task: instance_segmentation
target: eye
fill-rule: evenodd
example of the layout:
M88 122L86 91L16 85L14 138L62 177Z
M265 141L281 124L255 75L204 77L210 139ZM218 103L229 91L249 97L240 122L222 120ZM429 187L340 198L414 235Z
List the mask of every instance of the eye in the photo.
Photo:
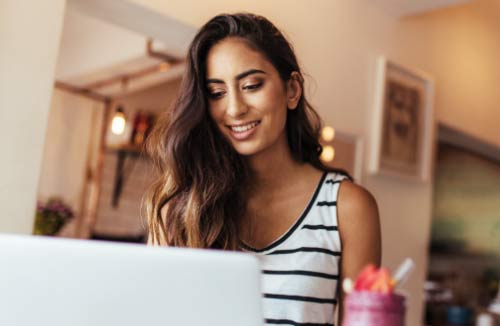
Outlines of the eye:
M209 92L208 96L212 99L218 99L224 95L224 92L220 91L221 92L215 92L211 93Z
M249 85L242 88L250 90L255 90L261 87L263 83L261 81L260 83Z

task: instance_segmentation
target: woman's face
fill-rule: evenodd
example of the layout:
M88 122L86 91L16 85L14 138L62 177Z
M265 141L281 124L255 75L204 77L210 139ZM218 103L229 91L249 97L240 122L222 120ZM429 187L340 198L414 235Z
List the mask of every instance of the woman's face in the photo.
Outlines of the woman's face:
M273 65L260 53L250 48L241 38L225 38L210 49L207 58L206 84L210 115L222 133L231 143L237 152L246 156L254 155L276 146L288 146L285 131L287 110L296 108L300 95L301 87L297 93L297 80L292 80L285 85Z

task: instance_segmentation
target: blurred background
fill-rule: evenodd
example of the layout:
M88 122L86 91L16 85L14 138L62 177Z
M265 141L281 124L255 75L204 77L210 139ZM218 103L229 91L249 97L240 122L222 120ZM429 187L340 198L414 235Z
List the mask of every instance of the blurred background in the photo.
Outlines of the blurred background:
M155 176L150 162L142 153L142 145L158 116L169 109L178 89L188 45L199 27L217 13L246 11L264 15L279 27L291 42L306 76L306 93L328 128L323 130L321 141L325 147L322 158L326 164L348 170L359 183L371 191L377 200L381 215L384 265L393 269L406 257L412 257L418 266L405 287L409 297L407 325L467 325L494 303L500 277L500 96L500 63L500 2L496 0L324 0L264 1L56 0L48 2L0 0L0 143L2 150L0 164L0 232L51 235L61 237L144 243L147 229L142 203L143 194Z

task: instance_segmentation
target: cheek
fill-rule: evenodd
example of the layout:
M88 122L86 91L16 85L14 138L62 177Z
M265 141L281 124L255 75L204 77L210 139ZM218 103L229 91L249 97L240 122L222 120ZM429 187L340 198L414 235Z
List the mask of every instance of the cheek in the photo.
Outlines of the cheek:
M286 111L286 99L281 89L279 89L279 86L274 85L264 91L255 96L249 96L248 103L253 107L260 111L261 114L265 114L278 115L282 114L282 111Z
M287 112L287 105L286 100L284 96L278 92L274 91L269 93L263 101L263 105L261 106L265 109L265 114L272 116L273 124L277 127L281 127L281 124L285 123ZM280 124L278 125L275 124Z

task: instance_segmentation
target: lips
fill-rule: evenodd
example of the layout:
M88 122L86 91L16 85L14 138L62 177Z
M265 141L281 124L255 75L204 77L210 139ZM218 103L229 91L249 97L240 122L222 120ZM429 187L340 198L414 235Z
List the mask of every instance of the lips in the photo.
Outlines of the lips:
M254 128L261 123L260 122L258 119L257 121L253 121L245 124L233 125L228 126L231 131L234 132L238 133L242 133Z
M231 125L227 126L233 139L237 140L238 141L242 141L247 139L250 138L260 124L261 122L260 120L256 120L248 123L236 125Z

